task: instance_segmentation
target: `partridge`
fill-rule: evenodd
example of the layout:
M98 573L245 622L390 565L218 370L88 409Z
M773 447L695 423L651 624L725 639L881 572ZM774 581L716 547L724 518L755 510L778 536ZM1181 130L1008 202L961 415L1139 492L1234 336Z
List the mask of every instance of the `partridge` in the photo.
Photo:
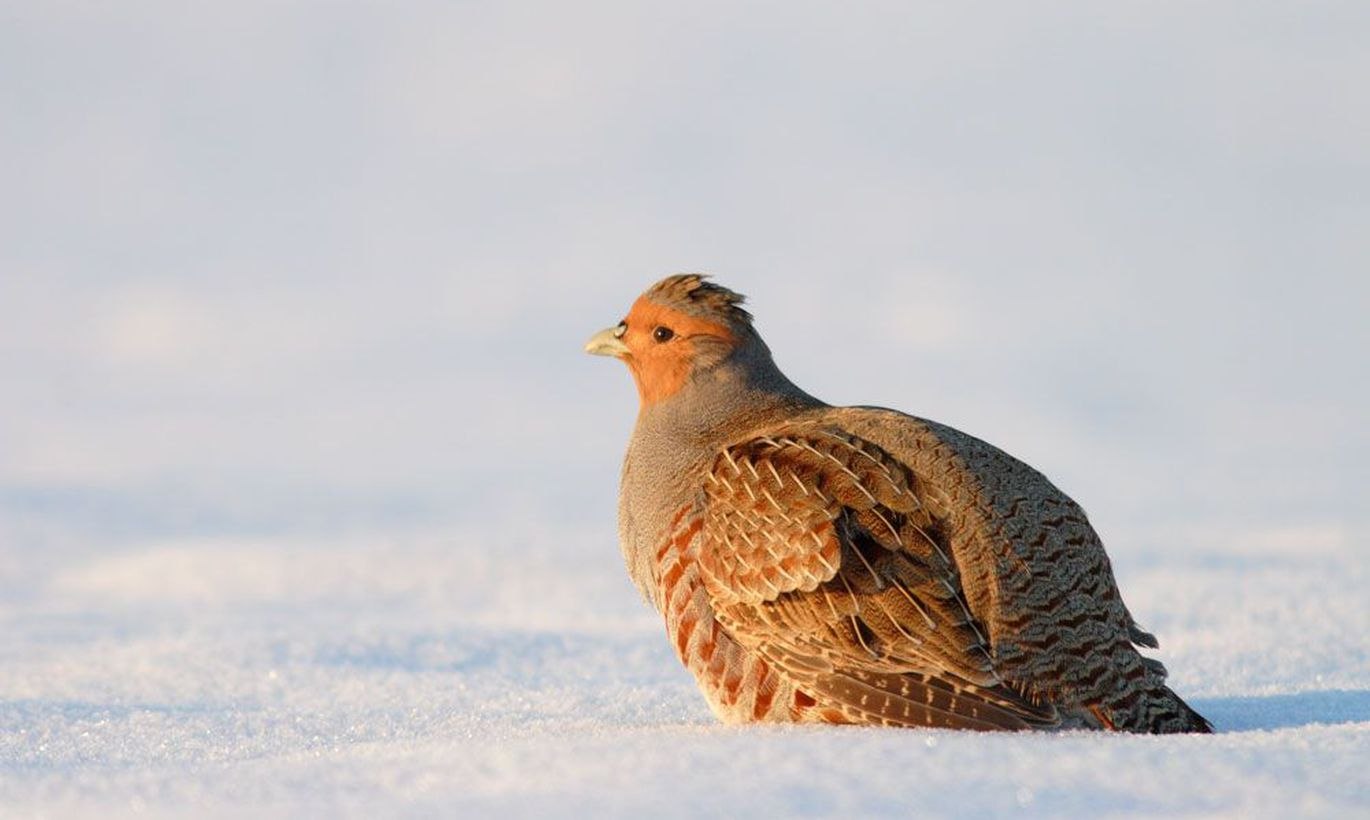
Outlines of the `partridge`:
M1137 625L1120 597L1107 554L1081 508L1036 470L978 439L939 423L878 407L832 407L798 388L779 370L738 294L697 275L676 275L660 281L638 298L623 321L591 337L585 351L622 359L634 377L641 404L620 477L619 536L629 573L648 600L663 614L669 639L718 718L725 722L812 722L998 730L1085 728L1157 733L1211 731L1211 725L1165 685L1165 666L1137 651L1158 643Z

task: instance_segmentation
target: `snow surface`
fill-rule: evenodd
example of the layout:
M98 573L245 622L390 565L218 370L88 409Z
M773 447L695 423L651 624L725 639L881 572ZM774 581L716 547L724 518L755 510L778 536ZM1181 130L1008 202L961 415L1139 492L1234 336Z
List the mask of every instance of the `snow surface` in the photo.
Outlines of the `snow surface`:
M716 724L664 640L659 622L629 587L614 545L589 528L517 532L469 532L329 540L193 540L27 559L10 552L0 567L0 805L7 816L194 816L653 815L1114 815L1349 816L1370 811L1370 659L1362 634L1370 620L1364 547L1335 532L1293 531L1203 542L1178 537L1164 547L1113 549L1127 600L1144 624L1159 634L1174 686L1219 727L1216 736L1143 737L1082 733L1004 735L846 728L726 727Z

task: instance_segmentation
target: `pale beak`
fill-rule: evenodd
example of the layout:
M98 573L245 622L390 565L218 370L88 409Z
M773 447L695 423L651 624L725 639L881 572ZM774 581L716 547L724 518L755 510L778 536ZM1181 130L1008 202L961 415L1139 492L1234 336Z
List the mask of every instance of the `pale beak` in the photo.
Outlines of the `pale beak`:
M584 347L585 352L594 355L600 355L620 357L628 354L629 350L619 337L621 332L619 327L611 327L600 331L592 336L587 342Z

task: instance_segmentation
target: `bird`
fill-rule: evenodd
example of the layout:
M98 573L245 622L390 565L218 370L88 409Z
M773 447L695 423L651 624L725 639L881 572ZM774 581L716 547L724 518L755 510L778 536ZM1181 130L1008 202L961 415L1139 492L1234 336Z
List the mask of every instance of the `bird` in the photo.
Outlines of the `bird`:
M722 723L819 723L995 731L1088 729L1146 733L1210 733L1213 727L1166 685L1166 667L1138 650L1159 645L1133 618L1121 598L1108 556L1082 508L1035 469L980 439L935 421L876 406L831 406L801 389L781 372L739 294L700 274L676 274L648 287L618 324L592 335L584 351L624 361L639 392L638 414L622 466L618 515L619 541L630 577L663 617L668 640Z

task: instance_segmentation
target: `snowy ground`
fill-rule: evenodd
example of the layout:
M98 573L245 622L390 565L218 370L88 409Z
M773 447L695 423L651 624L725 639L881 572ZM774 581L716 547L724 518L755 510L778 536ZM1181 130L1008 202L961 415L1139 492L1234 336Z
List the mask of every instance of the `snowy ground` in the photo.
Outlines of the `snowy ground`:
M364 537L314 542L283 539L176 542L35 557L0 551L0 803L6 816L209 815L293 816L494 815L852 815L1117 814L1364 816L1370 809L1370 661L1363 635L1370 618L1365 544L1337 531L1170 537L1163 547L1135 544L1113 549L1124 591L1139 619L1160 635L1175 687L1219 727L1216 736L1164 738L1077 734L1011 736L837 728L726 728L715 724L623 575L616 549L601 533L528 529L521 532Z

